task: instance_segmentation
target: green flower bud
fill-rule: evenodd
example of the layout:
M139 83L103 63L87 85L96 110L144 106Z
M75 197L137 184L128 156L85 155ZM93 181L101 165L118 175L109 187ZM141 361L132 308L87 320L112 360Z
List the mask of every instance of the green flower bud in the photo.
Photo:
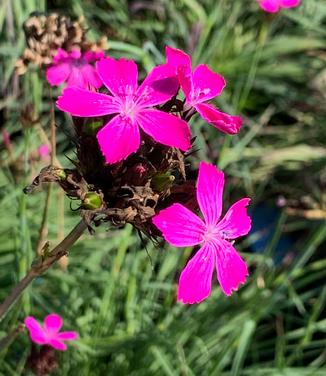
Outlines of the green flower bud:
M64 169L57 169L57 171L55 173L57 177L61 180L66 180L67 176L67 175Z
M93 210L101 208L102 204L102 199L100 195L98 193L94 192L88 192L85 196L84 200L83 201L82 206L84 209Z
M151 181L151 185L153 189L159 192L163 191L167 189L172 186L173 182L175 179L175 177L168 172L164 173L161 173L156 175L152 177Z

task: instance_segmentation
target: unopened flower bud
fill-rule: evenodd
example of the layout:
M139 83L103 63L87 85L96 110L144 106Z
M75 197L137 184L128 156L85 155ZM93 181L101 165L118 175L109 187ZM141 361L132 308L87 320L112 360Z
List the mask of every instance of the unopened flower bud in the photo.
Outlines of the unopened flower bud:
M61 169L57 168L55 172L55 174L59 179L64 180L67 178L67 175L64 169Z
M164 173L161 173L154 176L151 180L151 185L153 189L160 192L165 190L169 188L172 184L175 179L175 177L168 172Z
M136 186L140 186L145 184L148 179L147 175L149 170L147 164L140 162L128 169L124 177L124 180L126 184L128 184Z
M84 200L83 201L82 206L84 209L93 210L101 208L102 204L102 199L100 195L98 193L94 192L88 192L85 196Z

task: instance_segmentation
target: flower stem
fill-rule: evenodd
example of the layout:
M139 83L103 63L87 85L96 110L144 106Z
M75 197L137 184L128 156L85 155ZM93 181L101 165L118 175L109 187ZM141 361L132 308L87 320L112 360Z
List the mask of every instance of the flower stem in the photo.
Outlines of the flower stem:
M84 220L81 220L74 228L58 245L45 255L40 256L33 262L31 267L25 276L14 288L8 296L0 306L0 321L5 317L11 307L35 278L43 274L47 270L57 261L63 256L67 254L69 249L79 238L85 230L87 226Z

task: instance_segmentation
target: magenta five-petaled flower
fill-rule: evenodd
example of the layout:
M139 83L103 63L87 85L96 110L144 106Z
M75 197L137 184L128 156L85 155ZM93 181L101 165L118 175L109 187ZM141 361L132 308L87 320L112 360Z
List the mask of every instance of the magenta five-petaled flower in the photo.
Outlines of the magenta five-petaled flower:
M53 86L57 86L65 82L67 87L77 87L87 89L101 88L102 82L98 76L92 63L104 57L104 51L89 51L82 53L77 49L73 49L69 52L59 48L53 59L51 66L47 69L46 74L47 81Z
M281 8L289 8L296 7L300 5L300 0L257 0L259 4L262 9L269 13L274 13L278 12Z
M159 143L187 151L190 147L190 130L187 122L174 115L158 110L153 107L166 102L177 93L179 85L173 68L168 65L163 65L153 68L141 85L138 87L138 69L136 63L132 60L105 58L96 63L97 72L104 84L112 95L105 94L74 88L65 89L57 102L58 108L75 116L86 117L94 117L106 115L114 115L102 129L97 134L99 145L107 163L115 163L128 157L131 153L136 152L140 145L140 129Z
M55 314L49 314L45 318L43 327L38 323L34 317L30 316L26 317L24 321L26 327L29 331L30 336L32 341L40 345L48 345L58 350L65 351L67 347L64 341L69 341L78 339L78 333L74 331L59 332L63 324L63 320L59 315Z
M224 182L224 174L212 165L201 161L197 185L197 202L205 220L203 220L181 204L174 204L166 209L161 210L157 215L153 217L153 222L162 233L166 241L175 247L202 246L187 264L180 277L178 289L178 300L187 304L199 303L210 295L212 278L215 267L217 271L217 277L223 292L227 295L238 289L239 285L245 283L248 275L248 270L246 264L232 245L233 240L248 233L251 227L251 221L246 208L250 201L250 198L244 198L233 204L221 220L222 205Z
M212 105L206 102L220 95L225 87L226 83L223 77L217 73L213 72L209 67L203 64L198 65L192 72L190 56L180 50L166 46L167 63L173 67L179 79L180 85L185 95L186 100L186 104L189 108L194 107L203 119L221 131L228 134L234 134L238 133L243 122L240 116L233 116L222 112Z

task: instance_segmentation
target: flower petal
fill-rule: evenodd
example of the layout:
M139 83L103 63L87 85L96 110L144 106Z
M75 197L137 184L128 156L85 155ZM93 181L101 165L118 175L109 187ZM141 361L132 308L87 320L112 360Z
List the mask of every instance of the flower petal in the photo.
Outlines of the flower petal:
M120 115L116 116L97 133L97 138L101 150L107 163L112 164L127 158L132 153L138 150L140 143L140 137L138 125L134 123L127 117L122 118Z
M67 347L65 343L57 339L52 339L47 342L50 346L51 346L57 350L63 351L67 350Z
M233 116L222 112L216 109L213 105L201 103L196 105L195 107L198 112L204 120L205 120L216 128L225 133L230 134L234 134L238 133L241 127L243 122L240 116Z
M86 64L82 69L82 73L88 85L87 86L91 88L99 88L103 85L102 82L94 68L94 67L89 64Z
M167 64L164 64L153 68L140 86L136 94L138 97L137 103L143 107L148 107L158 105L164 103L177 93L179 87L179 83L177 78L173 67Z
M57 338L58 340L63 341L69 341L78 339L78 333L74 331L66 331L64 332L58 333Z
M186 70L187 68L190 73L191 71L191 61L190 56L183 51L179 49L173 48L169 46L166 46L166 54L167 64L173 66L176 72L177 72L179 67L182 66L186 67Z
M173 205L160 211L157 215L152 218L154 224L162 233L165 240L172 245L178 247L183 247L197 245L202 242L205 231L205 225L201 219L191 211L182 205L180 204L173 204Z
M29 316L25 318L24 323L28 330L29 330L30 336L32 341L38 344L44 344L46 343L46 339L44 330L41 326L32 316Z
M224 173L211 164L206 163L202 161L199 167L199 173L197 183L197 200L202 213L205 219L206 225L216 225L220 217L222 210L222 204L224 184Z
M83 73L83 71L78 67L74 67L74 65L71 69L71 72L67 80L67 88L70 87L74 87L88 90L88 83L86 78Z
M229 297L232 293L232 292L238 290L239 285L244 284L249 274L247 266L245 262L237 252L235 248L228 242L222 239L218 239L220 241L212 243L216 249L216 259L217 277L219 282L221 286L222 291Z
M191 145L190 141L191 137L191 133L187 122L174 115L162 111L149 109L147 110L143 110L137 114L136 120L141 128L156 141L162 144L178 148L184 151L190 149Z
M83 55L83 59L87 61L88 62L94 62L101 59L105 58L105 54L103 50L95 50L97 51L87 50Z
M280 9L279 0L258 0L260 7L267 12L271 13L275 13L279 11Z
M138 69L136 63L132 60L127 60L122 58L118 60L111 58L104 58L96 63L96 71L106 87L108 88L113 95L122 97L133 94L137 90L138 82Z
M60 48L58 48L56 53L54 57L53 58L53 62L56 63L57 63L68 58L69 56L68 52Z
M226 84L224 78L220 75L212 71L208 66L201 64L196 67L192 77L193 85L193 92L191 95L191 104L194 105L211 99L221 94Z
M247 213L247 207L250 201L250 198L243 198L232 205L223 218L217 225L218 230L223 233L223 238L228 239L235 239L241 236L247 235L251 228L251 219Z
M57 101L57 107L61 110L69 113L74 116L87 117L92 117L116 113L120 112L119 111L119 106L116 102L113 97L108 95L94 92L78 88L67 88L63 90L62 96L59 97Z
M46 71L46 78L50 85L55 86L59 85L66 81L70 73L70 67L68 63L60 63L49 67Z
M180 85L185 95L187 101L190 103L194 95L193 82L193 75L191 71L185 66L179 66L178 69L178 77Z
M215 250L210 244L205 244L202 248L198 250L194 257L190 259L180 276L178 288L178 301L187 304L199 303L205 299L210 295L211 291L212 276L215 264Z
M284 8L290 8L299 6L301 1L299 0L279 0L280 6Z
M62 319L59 315L55 314L50 314L46 316L44 322L44 328L46 332L53 333L57 333L61 328L63 324L63 320Z

